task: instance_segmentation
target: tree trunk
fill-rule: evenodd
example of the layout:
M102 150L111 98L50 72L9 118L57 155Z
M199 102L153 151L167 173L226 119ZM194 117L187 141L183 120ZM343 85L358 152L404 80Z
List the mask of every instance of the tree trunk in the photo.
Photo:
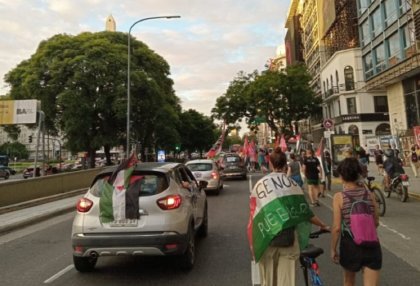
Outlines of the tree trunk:
M95 168L95 162L96 154L96 150L92 148L89 151L89 168Z
M104 146L104 151L106 159L106 165L108 166L112 165L111 157L110 148L111 150L110 145L106 144Z

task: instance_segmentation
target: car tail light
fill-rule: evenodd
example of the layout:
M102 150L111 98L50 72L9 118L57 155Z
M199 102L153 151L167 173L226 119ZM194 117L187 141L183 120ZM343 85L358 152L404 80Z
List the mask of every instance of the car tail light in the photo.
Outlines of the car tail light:
M93 202L90 200L86 198L80 198L77 203L76 207L78 212L85 213L89 211L93 205Z
M167 196L158 200L157 203L159 207L163 210L169 210L176 209L179 207L180 207L182 200L181 196L177 195L170 195L168 196Z
M212 174L211 175L213 179L217 179L218 178L218 174L216 172L212 172Z
M408 179L408 175L406 174L401 174L400 177L402 181L407 181Z

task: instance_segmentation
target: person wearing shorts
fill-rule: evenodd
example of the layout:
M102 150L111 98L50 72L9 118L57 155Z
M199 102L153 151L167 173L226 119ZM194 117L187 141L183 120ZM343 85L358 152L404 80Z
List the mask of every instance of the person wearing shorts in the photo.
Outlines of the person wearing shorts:
M304 159L303 166L304 173L306 178L306 182L308 186L308 192L310 201L312 206L320 206L318 201L318 197L320 192L320 185L319 187L320 182L319 178L322 177L322 170L321 165L318 159L314 155L313 149L307 149L306 152L306 158Z

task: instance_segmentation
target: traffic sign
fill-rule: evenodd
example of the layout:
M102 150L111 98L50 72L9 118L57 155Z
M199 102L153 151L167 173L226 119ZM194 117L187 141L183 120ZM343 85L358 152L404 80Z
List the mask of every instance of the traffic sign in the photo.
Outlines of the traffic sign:
M325 119L323 123L324 128L327 129L332 129L334 125L333 120L331 119Z

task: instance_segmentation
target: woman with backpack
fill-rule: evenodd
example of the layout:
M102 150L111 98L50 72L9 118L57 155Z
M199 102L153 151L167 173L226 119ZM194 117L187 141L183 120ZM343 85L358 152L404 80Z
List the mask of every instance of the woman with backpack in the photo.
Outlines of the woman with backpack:
M333 219L331 249L331 258L333 262L341 265L344 271L344 285L347 286L355 285L355 277L357 272L363 269L363 277L364 285L379 285L379 272L382 266L382 253L380 244L377 237L376 228L379 224L378 208L374 194L358 183L359 177L362 171L360 164L356 158L346 158L338 166L337 171L343 183L343 191L335 194L333 200ZM339 251L336 250L339 245Z

